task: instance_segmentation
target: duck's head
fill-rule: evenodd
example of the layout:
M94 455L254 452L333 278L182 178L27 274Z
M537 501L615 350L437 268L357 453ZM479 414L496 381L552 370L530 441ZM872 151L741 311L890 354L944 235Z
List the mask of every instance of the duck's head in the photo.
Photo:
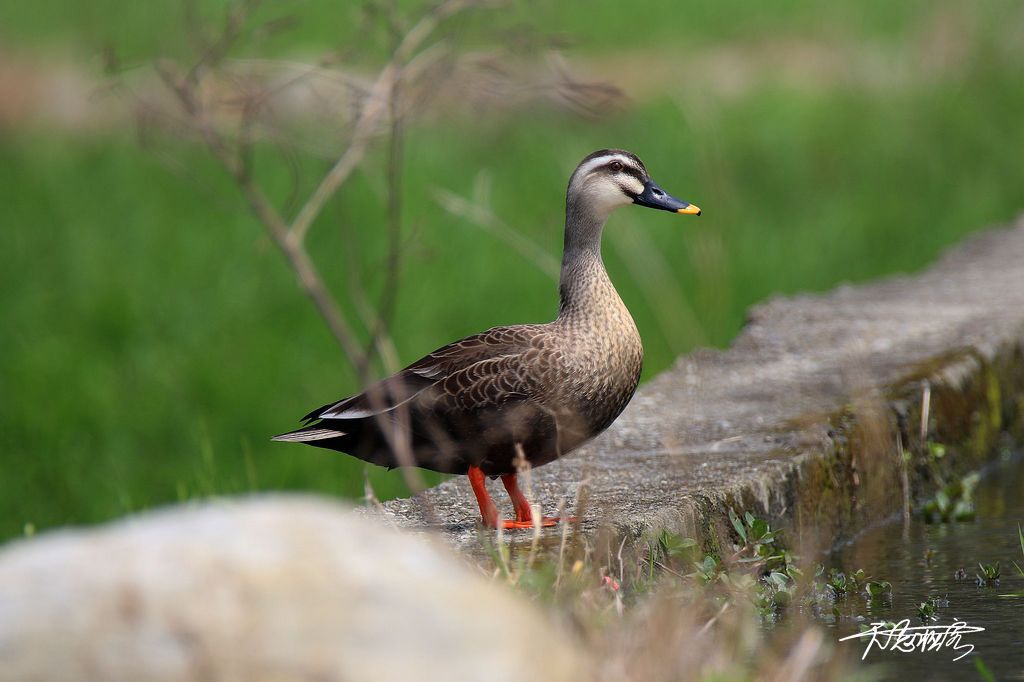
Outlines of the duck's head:
M650 178L642 161L632 153L616 149L604 149L593 153L584 158L570 178L567 197L569 203L582 202L589 210L605 217L615 209L632 203L652 208L683 214L700 215L701 211L697 206L673 197L663 190Z

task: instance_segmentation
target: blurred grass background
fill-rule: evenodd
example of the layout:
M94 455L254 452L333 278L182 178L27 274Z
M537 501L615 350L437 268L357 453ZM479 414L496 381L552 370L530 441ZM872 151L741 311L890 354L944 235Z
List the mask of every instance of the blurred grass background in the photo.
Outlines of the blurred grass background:
M616 145L637 152L661 186L705 209L698 220L633 209L615 214L606 233L605 261L645 340L648 378L697 345L727 346L751 305L774 294L810 290L921 268L966 233L1014 218L1024 203L1024 7L1014 2L814 2L645 3L643 11L615 2L555 2L519 3L456 27L472 35L497 20L511 30L523 24L564 35L570 61L626 90L633 97L625 111L592 122L557 110L520 109L467 119L421 121L407 131L404 201L407 236L393 335L403 363L453 339L498 324L549 320L558 308L555 284L542 270L478 228L445 212L432 197L438 188L469 196L484 173L496 214L558 258L565 182L578 160L594 149ZM172 165L123 128L77 132L28 120L0 125L0 468L0 538L59 524L92 522L178 499L259 489L298 489L354 498L362 495L364 464L340 454L270 443L269 435L291 428L306 410L356 390L356 381L325 327L225 175L203 149L180 142ZM45 55L99 70L100 55L112 45L128 65L185 52L188 43L177 2L69 1L0 5L0 54ZM374 156L331 203L310 234L314 254L336 291L344 292L353 263L384 264L383 161ZM375 48L362 49L349 3L297 0L265 11L287 12L294 25L264 46L263 54L288 56L347 46L354 60L372 62ZM380 498L404 492L400 476L372 468L369 479ZM287 170L265 162L260 177L284 197L293 182ZM310 155L298 159L308 180L326 169L327 160ZM200 8L216 17L219 3L203 2Z

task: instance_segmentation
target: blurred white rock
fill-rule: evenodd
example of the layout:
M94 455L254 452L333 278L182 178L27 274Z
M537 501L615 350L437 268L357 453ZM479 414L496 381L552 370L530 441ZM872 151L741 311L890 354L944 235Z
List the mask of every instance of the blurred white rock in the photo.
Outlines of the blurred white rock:
M58 531L0 548L0 682L67 682L308 681L341 682L408 680L478 681L577 680L589 677L577 645L533 607L506 588L493 583L426 538L400 532L334 502L307 497L271 496L187 506L146 514L94 529Z

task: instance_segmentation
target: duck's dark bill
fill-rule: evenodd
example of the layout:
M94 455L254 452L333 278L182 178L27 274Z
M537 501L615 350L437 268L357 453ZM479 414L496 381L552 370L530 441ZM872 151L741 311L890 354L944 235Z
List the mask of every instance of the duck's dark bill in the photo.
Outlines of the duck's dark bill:
M651 208L683 214L701 215L699 207L671 196L649 179L645 184L643 192L634 198L634 203Z

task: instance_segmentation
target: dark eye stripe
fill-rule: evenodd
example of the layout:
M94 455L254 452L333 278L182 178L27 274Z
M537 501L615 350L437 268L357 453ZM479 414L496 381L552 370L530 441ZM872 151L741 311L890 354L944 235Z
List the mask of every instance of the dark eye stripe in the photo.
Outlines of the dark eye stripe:
M636 179L643 184L644 179L640 171L631 165L626 164L618 161L622 165L622 169L618 172L626 173ZM611 167L611 163L617 163L614 161L609 163L606 167L610 171L614 171Z

